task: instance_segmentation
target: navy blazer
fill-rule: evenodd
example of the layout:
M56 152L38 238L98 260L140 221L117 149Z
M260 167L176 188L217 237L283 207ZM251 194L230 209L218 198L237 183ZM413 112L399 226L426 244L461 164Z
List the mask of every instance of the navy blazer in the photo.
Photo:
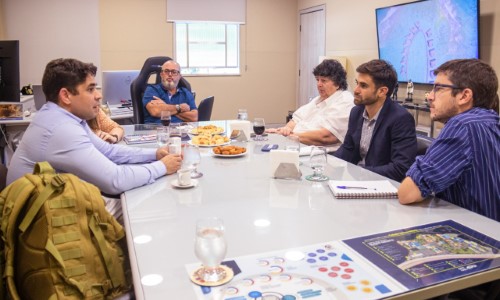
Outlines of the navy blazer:
M402 181L405 177L406 172L415 160L417 149L417 144L414 118L407 110L397 103L387 98L382 107L374 129L373 134L365 160L365 168L379 174L397 181ZM354 164L358 164L361 160L360 151L360 143L363 121L363 113L365 109L365 105L360 105L352 108L349 119L348 130L344 142L338 150L332 155Z

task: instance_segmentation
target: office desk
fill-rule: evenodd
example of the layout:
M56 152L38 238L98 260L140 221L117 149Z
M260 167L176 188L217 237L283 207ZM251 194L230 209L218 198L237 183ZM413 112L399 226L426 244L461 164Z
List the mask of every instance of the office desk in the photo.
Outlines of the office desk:
M24 132L29 125L36 114L36 112L32 112L30 116L21 118L20 120L0 120L0 130L1 128L0 138L3 138L9 145L5 146L0 150L3 156L3 162L8 165L15 149L14 149L12 144L17 144L21 139ZM133 112L132 109L129 113L123 114L111 115L110 118L114 120L120 124L130 124L133 116ZM27 101L32 101L33 96L22 96L27 97ZM34 111L34 105L32 109Z
M313 183L303 179L299 181L270 179L269 154L259 151L264 143L283 143L283 137L270 134L268 142L247 142L248 155L237 158L217 158L211 156L209 148L202 148L202 160L198 169L204 174L196 188L183 190L173 188L170 184L175 175L163 177L153 184L128 191L122 195L125 225L137 299L195 299L193 288L184 265L197 262L194 252L195 223L198 218L208 216L220 216L225 222L228 248L226 259L265 252L339 240L445 220L452 219L496 239L500 239L500 224L494 221L463 209L444 201L435 199L411 206L400 205L396 200L336 200L325 183ZM424 299L495 279L500 277L500 268L463 279L453 281L393 297L395 299ZM330 156L325 173L332 179L355 180L377 180L386 178ZM159 275L162 281L156 285L141 284L141 279L149 275ZM311 173L307 160L301 158L304 162L301 167L303 177ZM261 219L270 220L270 227L255 227L254 222Z

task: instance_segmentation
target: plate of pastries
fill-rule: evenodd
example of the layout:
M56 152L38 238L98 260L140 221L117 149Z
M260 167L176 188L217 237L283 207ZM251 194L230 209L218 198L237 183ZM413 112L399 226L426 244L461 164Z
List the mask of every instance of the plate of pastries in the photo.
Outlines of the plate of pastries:
M206 125L204 126L199 126L192 129L191 129L189 133L191 133L193 135L219 135L225 132L224 128L214 125Z
M230 143L230 139L226 136L218 135L219 134L211 135L207 135L203 134L205 135L200 135L192 137L192 138L189 142L190 144L195 145L202 147L212 147L217 146L226 145Z
M217 146L212 149L213 155L217 157L237 157L245 155L247 153L247 149L244 147L233 145L223 145L221 146Z

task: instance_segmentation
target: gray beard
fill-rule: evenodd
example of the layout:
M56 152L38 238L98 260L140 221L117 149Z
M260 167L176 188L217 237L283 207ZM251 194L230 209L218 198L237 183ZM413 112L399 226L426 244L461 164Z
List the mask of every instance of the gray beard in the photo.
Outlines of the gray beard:
M176 88L176 86L175 82L173 82L163 81L162 84L164 88L168 90Z

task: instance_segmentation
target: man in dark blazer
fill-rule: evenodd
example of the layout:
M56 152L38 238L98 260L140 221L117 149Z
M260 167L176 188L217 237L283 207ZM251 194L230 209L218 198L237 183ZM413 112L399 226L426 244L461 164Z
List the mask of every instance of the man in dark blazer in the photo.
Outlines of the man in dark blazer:
M356 80L356 86L354 90L354 101L356 105L351 111L349 119L348 130L343 144L333 155L354 164L359 165L369 170L397 181L403 180L406 172L415 160L417 149L417 145L414 119L408 111L397 103L392 101L390 97L397 82L397 75L393 67L388 62L381 60L373 60L359 66L356 70L358 74Z

